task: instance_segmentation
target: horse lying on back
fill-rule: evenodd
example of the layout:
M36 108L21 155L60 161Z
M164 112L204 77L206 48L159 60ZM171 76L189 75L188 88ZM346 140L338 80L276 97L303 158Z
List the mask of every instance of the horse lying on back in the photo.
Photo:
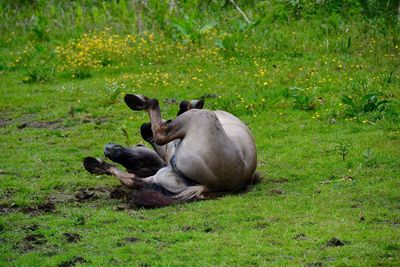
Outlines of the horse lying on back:
M132 148L125 148L119 145L111 144L106 145L104 153L107 158L125 167L127 172L120 171L115 166L96 158L88 157L83 160L84 166L90 173L113 175L127 188L136 190L133 200L136 205L146 208L151 208L165 206L180 202L203 199L227 193L241 191L254 182L257 159L254 139L248 127L236 117L229 113L222 111L212 111L203 109L204 101L182 101L177 117L173 120L163 122L158 100L139 95L133 95L127 94L124 99L129 108L136 111L143 110L149 114L151 123L141 125L141 134L144 139L151 144L154 150L138 145Z

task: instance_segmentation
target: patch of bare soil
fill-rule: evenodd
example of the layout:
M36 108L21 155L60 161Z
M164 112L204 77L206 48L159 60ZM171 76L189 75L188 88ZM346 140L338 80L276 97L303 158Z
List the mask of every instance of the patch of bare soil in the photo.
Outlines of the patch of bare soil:
M44 203L39 205L33 206L20 207L14 203L8 204L4 204L0 205L0 214L6 214L14 212L21 212L26 213L30 215L37 215L45 213L53 213L55 210L55 204L52 202L46 202Z
M121 247L127 244L131 243L135 243L140 242L140 239L139 239L135 237L127 237L129 238L125 238L116 245L120 247Z
M67 242L74 243L78 242L81 238L82 237L78 234L72 233L63 233L63 235Z
M72 194L60 192L48 197L47 201L43 204L27 206L19 206L14 203L8 204L0 204L0 215L4 215L15 212L22 212L28 214L32 216L40 215L46 213L52 213L56 211L56 205L59 203L84 203L93 201L101 199L118 199L120 200L127 199L130 191L125 189L121 186L115 187L99 187L79 188L76 192ZM128 209L130 205L122 205L118 206L113 210L119 211ZM6 191L6 193L2 196L0 198L5 198L12 195L14 191L11 188L10 191Z
M268 194L272 196L277 195L282 195L284 194L284 190L282 189L277 188L279 189L274 189L270 190Z
M59 264L58 267L67 267L74 266L78 264L81 264L88 263L84 258L80 256L77 256L71 259L72 260L65 261Z
M56 208L54 203L50 202L47 202L36 206L30 207L21 208L22 212L27 213L31 215L36 215L46 213L52 213L54 212Z
M129 193L127 190L121 187L115 187L115 188L111 190L110 194L109 194L111 199L126 199Z
M293 239L298 240L307 240L308 239L306 235L304 233L300 233L296 235Z
M101 124L106 122L110 119L106 117L95 117L89 116L85 116L80 119L80 121L83 123L90 123Z
M335 247L342 246L346 245L350 243L349 241L344 241L334 237L327 241L325 245L329 247Z
M23 129L27 127L34 128L41 128L56 129L60 129L65 128L62 123L62 120L60 119L56 119L58 120L50 121L26 121L19 124L17 126L18 129Z
M25 237L19 244L15 246L16 249L22 252L27 252L35 249L35 248L44 244L47 242L44 235L42 234L30 234L26 236Z
M82 202L97 199L98 197L95 191L91 189L80 189L75 195L75 197L78 202Z
M12 123L12 121L13 120L9 119L0 118L0 127L4 127Z
M286 183L290 180L287 178L278 178L280 179L268 178L270 179L265 179L265 182L268 183Z

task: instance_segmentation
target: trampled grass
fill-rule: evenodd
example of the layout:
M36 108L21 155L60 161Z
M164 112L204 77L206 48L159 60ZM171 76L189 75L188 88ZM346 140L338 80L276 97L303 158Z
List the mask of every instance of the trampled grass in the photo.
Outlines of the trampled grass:
M48 32L48 38L41 39L22 31L4 30L8 24L4 23L0 52L1 95L0 102L0 137L2 149L0 156L0 264L6 266L104 265L189 266L221 265L226 266L271 265L288 266L396 266L400 264L399 170L400 162L399 94L400 82L398 63L400 48L396 31L343 20L337 29L321 18L321 26L316 27L318 20L300 20L287 23L261 24L255 28L229 32L217 26L200 35L199 40L172 39L159 32L138 35L99 28L92 32L71 34L73 38L53 39L56 33ZM125 145L144 143L139 134L139 126L148 119L144 114L130 111L122 101L124 93L139 93L159 98L164 118L174 118L180 100L205 98L206 108L227 110L246 122L256 137L258 156L258 171L264 179L248 193L228 196L215 200L183 204L155 210L143 210L129 207L116 179L106 176L92 176L84 170L81 161L86 156L102 157L103 146L109 142Z

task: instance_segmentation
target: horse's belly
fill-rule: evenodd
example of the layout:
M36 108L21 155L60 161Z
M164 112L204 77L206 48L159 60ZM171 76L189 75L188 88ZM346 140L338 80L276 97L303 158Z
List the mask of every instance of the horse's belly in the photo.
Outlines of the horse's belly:
M248 175L246 173L246 164L239 152L232 154L232 146L228 147L218 146L208 143L198 147L197 149L193 147L192 143L182 141L177 148L175 153L177 169L186 177L202 185L205 185L210 191L226 191L239 189L243 186Z

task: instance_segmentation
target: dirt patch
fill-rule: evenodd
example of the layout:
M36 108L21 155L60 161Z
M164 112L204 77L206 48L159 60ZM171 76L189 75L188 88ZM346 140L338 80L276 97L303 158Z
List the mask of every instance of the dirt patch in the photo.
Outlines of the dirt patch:
M14 203L10 204L0 204L0 214L6 214L17 211L20 208Z
M327 241L325 245L329 247L335 247L342 246L346 245L350 243L349 241L344 241L334 237Z
M19 129L23 129L27 127L36 128L40 128L59 129L64 128L63 124L62 126L62 122L59 118L58 120L50 121L35 121L23 122L17 125L18 130Z
M74 243L78 242L81 238L82 237L78 234L72 233L63 233L63 235L67 242Z
M40 234L31 234L31 235L24 236L26 237L22 240L22 242L18 244L15 248L22 252L27 252L33 250L38 246L45 244L47 241L44 235Z
M304 233L300 233L296 235L296 237L295 235L293 239L296 240L307 240L308 239L306 235Z
M129 238L125 238L124 241L131 243L135 243L140 241L140 239L133 237L127 237Z
M35 224L31 225L28 225L24 227L24 230L29 231L37 231L35 230L39 229L39 225Z
M186 225L182 227L181 230L186 232L189 231L196 230L196 228L188 225Z
M279 189L280 188L276 189L273 189L269 191L268 195L272 196L279 195L283 195L285 193L283 189Z
M81 118L81 122L84 123L91 123L100 124L105 123L110 119L106 117L99 117L83 116L85 117Z
M29 242L36 245L40 245L45 243L47 242L44 235L40 234L33 234L26 236L24 239L24 241Z
M109 195L111 199L126 199L129 193L129 192L121 187L117 187L113 189L112 189Z
M272 178L268 179L265 179L265 182L268 183L275 183L273 184L279 183L277 184L282 183L286 183L290 180L287 178L281 178L277 179Z
M35 206L20 207L14 203L10 204L6 204L0 205L0 214L6 214L14 212L21 212L26 213L30 215L37 215L45 213L53 213L55 210L55 204L51 202L46 202L46 203Z
M95 192L91 189L80 189L80 191L75 194L75 197L78 202L82 202L92 200L99 198L98 197Z
M13 122L12 121L11 119L6 119L0 118L0 127L5 127Z
M56 208L54 203L50 202L47 202L36 206L30 207L25 207L21 209L22 212L27 213L31 215L36 215L44 213L52 213L54 212Z
M22 252L27 252L33 250L38 246L45 244L48 241L44 238L46 237L42 234L31 234L29 235L28 235L23 239L21 243L18 244L15 248Z
M321 262L313 262L306 265L308 267L321 267L325 265Z
M120 247L124 246L128 243L135 243L140 242L140 239L139 239L135 237L127 237L129 238L124 238L122 241L118 242L117 246Z
M80 256L77 256L71 259L72 260L65 261L59 264L58 267L67 267L74 266L78 264L88 263L84 258Z

